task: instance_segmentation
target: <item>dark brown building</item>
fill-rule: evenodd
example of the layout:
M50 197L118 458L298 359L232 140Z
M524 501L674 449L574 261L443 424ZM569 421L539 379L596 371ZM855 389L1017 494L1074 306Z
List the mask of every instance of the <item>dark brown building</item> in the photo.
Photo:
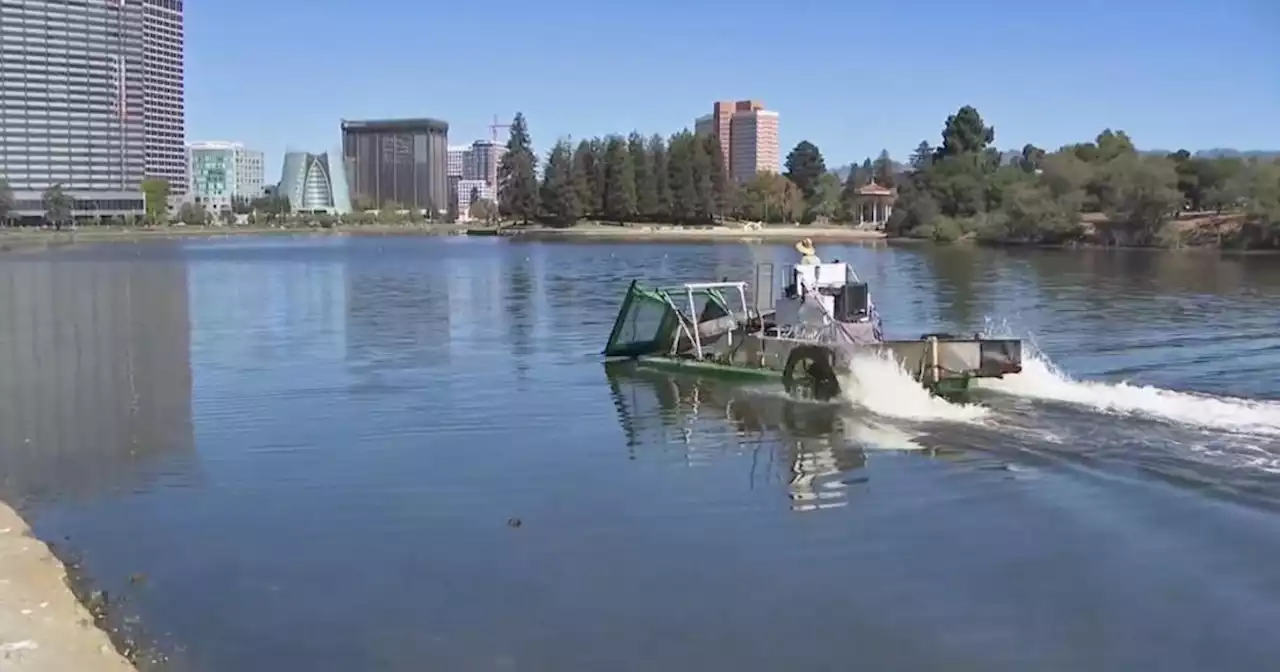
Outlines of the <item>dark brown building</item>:
M376 207L392 202L406 208L446 213L448 207L447 168L448 124L440 120L422 118L388 120L342 121L344 161L353 205Z

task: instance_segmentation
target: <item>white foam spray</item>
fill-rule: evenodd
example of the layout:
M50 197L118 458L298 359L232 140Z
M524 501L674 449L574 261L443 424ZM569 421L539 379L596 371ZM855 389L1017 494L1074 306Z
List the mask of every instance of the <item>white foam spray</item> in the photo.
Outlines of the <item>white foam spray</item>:
M1226 432L1280 437L1280 402L1182 392L1145 385L1078 380L1065 373L1036 348L1033 338L1024 339L1022 372L999 379L981 379L980 388L1023 397L1075 404L1106 413L1145 416L1167 422ZM988 329L1009 338L1007 324L994 327L989 322Z
M898 427L886 423L876 422L868 418L861 418L846 419L842 427L844 439L858 443L864 447L890 451L919 451L927 448L915 440L920 434L909 433Z
M840 377L843 397L849 402L884 417L918 421L947 421L971 423L980 421L990 413L989 409L979 405L953 403L933 395L904 369L890 352L866 351L852 356L849 371Z

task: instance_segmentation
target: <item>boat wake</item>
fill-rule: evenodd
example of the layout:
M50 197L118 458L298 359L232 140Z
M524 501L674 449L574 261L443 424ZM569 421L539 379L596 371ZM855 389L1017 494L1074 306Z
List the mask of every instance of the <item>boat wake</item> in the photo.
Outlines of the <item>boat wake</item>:
M916 432L910 432L887 422L878 422L869 418L859 416L846 419L841 428L845 439L867 448L894 451L919 451L926 450L926 446L916 441L923 436Z
M946 421L966 423L979 423L991 413L990 409L976 404L954 403L933 395L908 373L890 353L869 351L855 355L851 360L849 370L840 377L842 393L845 401L883 417L917 421Z
M983 379L978 383L981 389L1041 400L1073 404L1108 414L1142 416L1167 422L1230 433L1280 437L1280 402L1183 392L1130 383L1077 380L1062 371L1040 353L1024 353L1023 372L1000 379Z
M1071 404L1107 414L1144 417L1173 424L1226 433L1268 437L1280 437L1280 402L1170 390L1148 385L1136 385L1125 381L1115 382L1079 380L1065 373L1035 346L1033 338L1024 338L1023 371L1000 379L982 379L977 383L980 389L1026 398ZM993 330L1004 333L1010 331L1006 325L1001 325Z
M1024 340L1023 372L998 379L976 380L976 389L1022 398L1067 404L1106 414L1136 417L1226 434L1280 439L1280 402L1179 391L1125 382L1092 381L1076 379L1060 369L1029 340ZM957 403L930 394L888 353L864 352L852 358L849 370L840 375L843 401L886 419L926 422L933 421L984 424L998 414L997 409L978 403Z

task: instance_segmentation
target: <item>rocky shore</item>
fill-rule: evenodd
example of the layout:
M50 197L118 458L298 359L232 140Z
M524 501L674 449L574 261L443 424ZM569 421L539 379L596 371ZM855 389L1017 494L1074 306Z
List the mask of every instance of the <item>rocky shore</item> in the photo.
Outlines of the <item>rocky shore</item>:
M134 666L116 651L106 633L96 627L93 616L76 598L68 584L65 568L44 543L33 537L25 521L8 506L0 504L0 669L15 672L134 672Z

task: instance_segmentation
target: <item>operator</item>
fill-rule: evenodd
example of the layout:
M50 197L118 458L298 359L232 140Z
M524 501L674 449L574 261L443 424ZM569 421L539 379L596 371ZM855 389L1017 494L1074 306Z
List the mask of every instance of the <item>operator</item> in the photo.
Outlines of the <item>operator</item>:
M800 263L802 265L816 265L821 264L821 259L817 256L816 251L811 239L806 238L795 244L796 249L802 256Z

